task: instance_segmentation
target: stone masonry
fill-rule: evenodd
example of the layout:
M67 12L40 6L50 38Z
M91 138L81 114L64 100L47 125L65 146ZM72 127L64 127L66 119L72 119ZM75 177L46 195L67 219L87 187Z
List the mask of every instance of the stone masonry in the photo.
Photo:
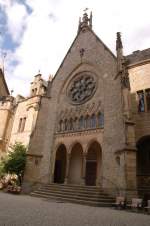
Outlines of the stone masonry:
M121 34L117 32L116 49L116 57L110 50L97 36L92 29L92 13L89 18L86 11L79 23L77 35L53 78L50 77L48 81L43 80L41 73L35 76L30 88L30 96L25 98L21 96L14 98L7 93L1 94L4 85L0 76L0 96L7 96L0 100L0 153L6 153L9 145L19 141L28 146L26 169L24 179L24 187L31 189L33 184L50 183L54 182L73 183L85 185L90 184L102 187L109 193L113 194L119 191L120 194L125 194L129 197L137 194L137 182L139 177L137 177L137 169L139 166L139 146L141 150L141 142L149 142L150 138L150 75L150 50L137 51L130 55L124 56L121 38ZM150 176L150 172L147 171L146 181ZM144 140L146 136L147 141ZM144 176L144 170L142 176Z

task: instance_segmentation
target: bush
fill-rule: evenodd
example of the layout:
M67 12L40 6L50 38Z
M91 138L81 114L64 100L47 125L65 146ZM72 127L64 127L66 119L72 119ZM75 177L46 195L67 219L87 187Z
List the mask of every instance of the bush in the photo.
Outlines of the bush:
M0 178L2 178L5 174L4 161L1 160L0 163Z
M20 185L21 185L23 178L25 168L26 160L26 148L23 144L19 143L15 143L12 147L11 145L11 149L8 153L8 154L7 158L3 161L4 167L4 172L11 174L16 174L18 176L19 184Z

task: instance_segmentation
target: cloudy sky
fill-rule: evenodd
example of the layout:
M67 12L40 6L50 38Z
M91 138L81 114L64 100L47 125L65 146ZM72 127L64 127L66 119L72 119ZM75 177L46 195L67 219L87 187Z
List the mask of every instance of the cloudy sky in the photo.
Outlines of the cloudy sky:
M93 13L93 28L96 33L111 50L115 53L115 46L116 32L118 31L122 32L122 36L124 47L124 54L129 54L136 50L146 49L150 47L150 0L0 0L0 57L1 65L5 54L5 69L6 79L10 90L13 89L15 95L19 93L23 95L28 95L30 82L33 80L33 76L37 74L39 70L47 80L50 74L54 75L58 68L63 58L75 37L77 32L78 22L79 16L83 15L83 8L88 7Z

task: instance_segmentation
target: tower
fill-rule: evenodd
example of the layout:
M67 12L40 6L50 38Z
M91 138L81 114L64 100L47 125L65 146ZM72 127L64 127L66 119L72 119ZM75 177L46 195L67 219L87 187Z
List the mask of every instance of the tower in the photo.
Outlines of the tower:
M127 65L128 67L128 62L124 55L123 54L123 47L120 32L117 32L116 48L117 56L117 73L116 77L119 77L121 85L122 106L123 120L124 124L125 142L124 147L123 149L116 152L120 159L124 157L124 177L125 181L124 188L126 191L128 193L128 189L130 190L129 193L133 191L133 194L136 190L136 161L136 150L135 135L135 131L132 113L131 108L131 99L130 86L128 70ZM130 196L131 194L127 194Z
M38 74L34 77L34 81L31 83L30 94L31 98L33 96L40 95L44 95L46 91L47 85L48 85L46 81L43 79L41 74L40 73Z

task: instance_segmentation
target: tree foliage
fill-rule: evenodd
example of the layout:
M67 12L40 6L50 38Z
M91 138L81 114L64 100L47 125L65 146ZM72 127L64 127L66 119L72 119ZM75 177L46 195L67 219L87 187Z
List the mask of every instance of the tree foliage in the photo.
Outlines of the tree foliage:
M24 173L26 161L26 148L23 144L19 143L15 143L12 147L11 145L11 150L9 152L7 157L4 161L4 169L6 173L15 174L17 175L20 183L22 182L22 180Z
M4 161L0 161L0 178L4 176L5 174Z

